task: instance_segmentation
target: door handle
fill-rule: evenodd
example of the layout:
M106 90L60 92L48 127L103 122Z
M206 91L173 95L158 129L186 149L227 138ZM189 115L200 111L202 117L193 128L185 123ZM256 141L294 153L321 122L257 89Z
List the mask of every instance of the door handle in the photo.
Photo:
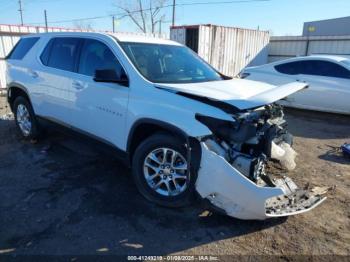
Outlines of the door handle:
M306 83L306 81L298 79L295 80L298 82Z
M30 71L28 72L31 77L34 78L38 78L39 77L38 73L32 70L28 70Z
M81 82L75 81L74 82L73 80L72 87L78 90L85 88L84 87Z

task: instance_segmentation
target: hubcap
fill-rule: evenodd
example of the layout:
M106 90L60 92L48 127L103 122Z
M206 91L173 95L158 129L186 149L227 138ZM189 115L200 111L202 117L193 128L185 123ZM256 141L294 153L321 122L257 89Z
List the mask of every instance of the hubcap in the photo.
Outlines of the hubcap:
M17 122L24 136L28 136L30 134L32 126L30 115L28 110L25 105L21 104L19 106L18 104L16 115Z
M180 194L185 191L188 186L189 179L189 175L187 171L187 162L185 158L178 152L172 149L166 148L158 148L149 153L146 158L144 162L144 176L149 187L153 190L161 195L166 196L176 196Z

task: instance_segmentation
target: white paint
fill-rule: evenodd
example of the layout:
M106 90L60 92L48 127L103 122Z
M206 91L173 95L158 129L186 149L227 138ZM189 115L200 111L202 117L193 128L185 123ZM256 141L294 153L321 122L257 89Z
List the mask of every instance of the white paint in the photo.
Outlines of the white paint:
M272 103L288 96L289 95L306 88L306 84L297 82L284 85L278 87L260 82L241 79L231 79L233 80L219 81L214 81L202 83L178 84L159 84L159 86L165 87L177 91L196 95L209 98L214 100L226 102L242 110L253 108Z
M215 206L225 211L230 216L241 219L262 220L272 217L276 217L294 215L310 211L324 201L326 197L311 196L312 198L310 206L297 211L289 212L288 207L280 213L276 214L266 214L266 201L270 201L277 197L290 194L298 189L295 185L289 178L281 179L276 182L281 186L271 187L267 187L259 186L247 178L225 160L222 156L218 155L209 149L204 142L201 142L202 154L202 159L196 184L196 188L201 197L207 199ZM288 180L290 186L284 185Z

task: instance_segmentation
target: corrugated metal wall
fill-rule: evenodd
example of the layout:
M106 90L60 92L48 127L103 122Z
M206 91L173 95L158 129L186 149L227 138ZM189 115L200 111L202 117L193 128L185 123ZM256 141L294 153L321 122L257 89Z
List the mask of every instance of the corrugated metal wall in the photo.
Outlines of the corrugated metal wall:
M315 54L326 54L339 55L343 56L350 57L350 36L315 36L311 37L299 36L275 36L271 37L269 47L269 57L268 61L271 62L293 57L300 56L310 55Z
M0 88L6 88L6 81L5 77L6 73L6 67L4 58L12 49L19 39L21 35L33 33L54 32L94 32L91 30L84 30L64 28L60 28L48 27L47 29L44 27L24 26L12 25L0 25ZM148 34L129 32L117 32L116 35L121 34L128 34L153 37L169 38L169 35L164 34L160 35L156 34Z
M2 36L0 32L0 88L4 88L6 85L5 75L6 73L6 66L4 58L5 58L7 54L11 51L12 47L16 44L19 39L19 36L3 35Z
M199 25L199 33L198 54L205 60L222 73L231 76L236 76L242 69L248 65L259 65L267 62L267 46L269 42L269 33L266 31L262 31L229 27L210 25ZM187 28L192 28L195 26L185 26L183 27L172 27L170 35L171 39L179 42L186 45L186 33Z
M178 28L175 30L171 29L170 32L170 39L174 41L178 42L184 45L186 44L186 29L184 28Z

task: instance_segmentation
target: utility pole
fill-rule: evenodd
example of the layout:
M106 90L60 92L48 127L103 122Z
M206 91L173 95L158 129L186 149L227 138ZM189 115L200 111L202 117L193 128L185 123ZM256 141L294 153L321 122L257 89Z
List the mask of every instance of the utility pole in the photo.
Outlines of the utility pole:
M21 25L25 24L23 22L23 13L22 4L22 0L18 0L19 5L19 9L17 10L20 12L21 24Z
M47 12L48 11L44 10L45 24L46 32L48 32L48 25L47 16Z
M176 0L173 0L172 16L172 26L176 25L175 24L175 12Z
M112 19L112 30L114 34L115 31L115 17L113 14Z
M161 37L162 31L162 19L160 19L159 22L159 37Z

